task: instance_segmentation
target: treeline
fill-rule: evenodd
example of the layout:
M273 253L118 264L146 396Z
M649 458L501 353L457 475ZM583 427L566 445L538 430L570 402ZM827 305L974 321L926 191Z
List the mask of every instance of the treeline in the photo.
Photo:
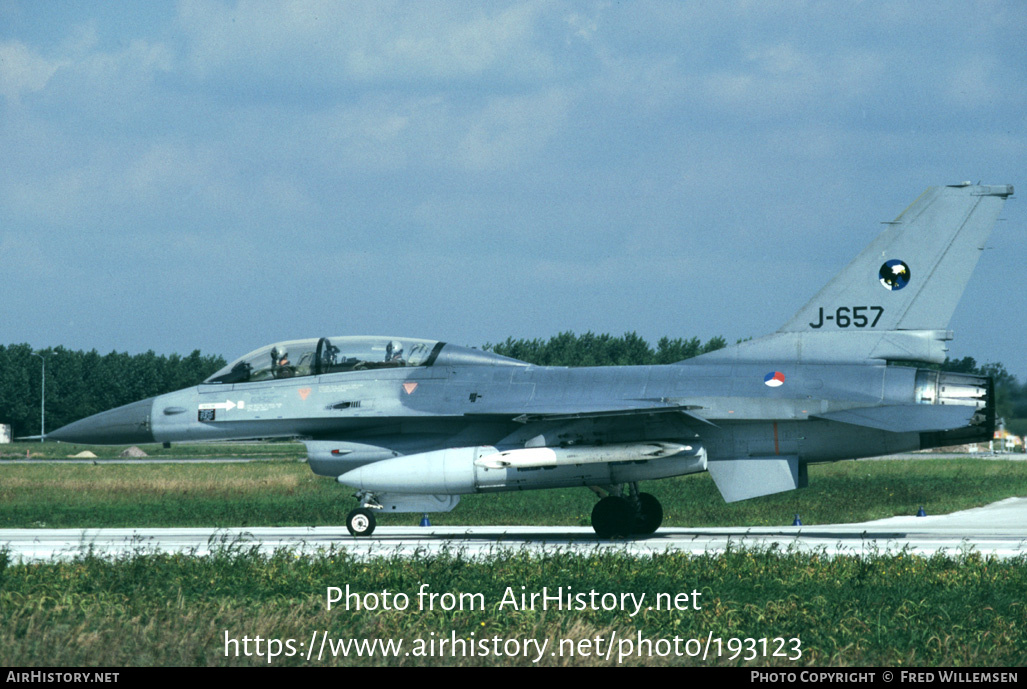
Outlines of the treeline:
M15 436L37 435L40 429L41 369L43 365L39 355L46 359L46 430L50 431L89 415L156 395L195 385L226 364L221 356L202 355L198 350L185 357L175 354L169 356L157 355L152 351L135 355L113 352L102 356L94 350L89 352L73 351L58 347L35 352L28 343L0 347L0 423L10 424Z
M508 338L502 343L484 345L485 350L538 365L561 366L657 365L674 363L725 347L726 343L723 337L714 337L704 344L697 338L686 339L662 337L654 348L645 340L632 331L618 338L607 334L597 335L590 332L580 335L564 331L548 340L538 339L529 340Z

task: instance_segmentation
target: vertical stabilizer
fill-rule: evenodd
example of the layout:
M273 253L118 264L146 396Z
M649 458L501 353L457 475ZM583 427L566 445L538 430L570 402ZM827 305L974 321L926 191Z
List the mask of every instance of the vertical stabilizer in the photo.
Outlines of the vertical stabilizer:
M701 356L706 360L790 360L810 362L901 360L943 363L948 352L946 343L953 335L946 329L1006 199L1013 193L1012 185L989 186L966 184L929 188L862 252L777 332Z
M915 201L874 241L781 328L779 332L839 332L849 330L934 330L946 328L975 266L1006 198L1014 192L1011 186L964 185L929 188Z

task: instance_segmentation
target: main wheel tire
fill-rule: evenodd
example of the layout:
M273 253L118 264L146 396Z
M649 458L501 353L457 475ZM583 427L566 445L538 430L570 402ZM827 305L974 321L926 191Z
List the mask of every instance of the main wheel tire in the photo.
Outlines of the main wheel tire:
M639 507L639 511L636 518L634 533L638 535L650 535L656 531L662 523L663 517L663 510L660 501L653 495L646 493L638 493Z
M600 500L593 509L591 519L593 528L600 538L609 538L617 536L627 536L631 534L634 520L634 509L630 502L623 497L609 496Z
M359 508L350 512L346 521L347 528L352 536L368 536L372 534L376 526L376 520L373 512L366 508Z

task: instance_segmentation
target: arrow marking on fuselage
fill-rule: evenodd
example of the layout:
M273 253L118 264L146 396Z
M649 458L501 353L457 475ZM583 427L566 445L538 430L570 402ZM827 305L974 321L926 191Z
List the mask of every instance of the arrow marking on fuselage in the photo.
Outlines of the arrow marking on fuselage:
M237 407L241 409L245 408L245 401L234 402L229 400L225 402L213 403L205 403L199 404L198 409L201 410L219 409L230 410Z

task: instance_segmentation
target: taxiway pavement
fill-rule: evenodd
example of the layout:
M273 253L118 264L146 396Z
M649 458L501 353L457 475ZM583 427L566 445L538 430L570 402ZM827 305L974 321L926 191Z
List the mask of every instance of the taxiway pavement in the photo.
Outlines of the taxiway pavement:
M639 555L671 551L714 553L742 546L806 551L818 550L830 555L908 552L923 555L975 552L985 556L1009 558L1027 555L1027 498L1010 498L987 506L946 515L919 517L897 517L856 524L759 527L664 527L648 538L601 540L588 527L454 527L380 526L370 538L352 538L344 527L35 529L0 529L0 549L7 549L14 560L35 561L74 556L87 551L110 557L124 557L136 552L183 552L205 555L220 548L258 549L264 553L287 547L301 554L332 550L347 551L356 556L419 556L431 553L456 552L472 557L522 550L590 552L611 549Z

